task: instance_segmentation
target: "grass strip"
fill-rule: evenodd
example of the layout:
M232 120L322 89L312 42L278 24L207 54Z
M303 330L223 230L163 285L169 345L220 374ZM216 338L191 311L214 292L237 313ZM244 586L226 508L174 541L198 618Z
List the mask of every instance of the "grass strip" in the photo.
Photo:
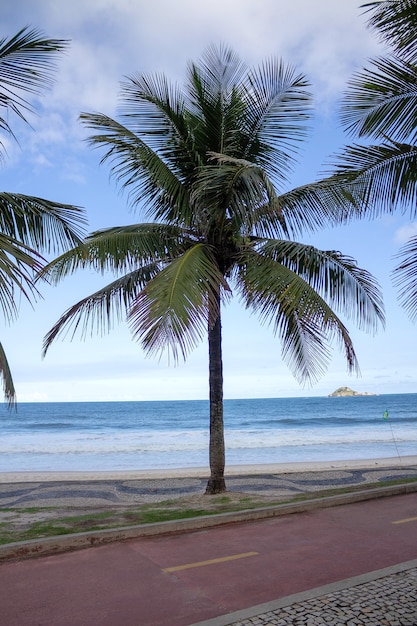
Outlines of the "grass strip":
M210 508L200 508L186 507L183 499L175 499L149 504L140 505L123 509L113 509L106 511L59 517L53 519L36 521L32 523L28 522L25 528L18 529L14 521L18 521L20 515L41 515L43 511L50 513L63 507L0 508L0 513L10 514L11 519L0 523L0 544L71 534L81 532L90 532L112 528L146 524L185 519L218 514L273 506L338 495L383 487L416 482L417 478L381 481L368 484L324 489L311 492L304 492L289 498L270 501L261 501L254 495L243 496L237 501L233 501L229 495L207 496L210 500Z

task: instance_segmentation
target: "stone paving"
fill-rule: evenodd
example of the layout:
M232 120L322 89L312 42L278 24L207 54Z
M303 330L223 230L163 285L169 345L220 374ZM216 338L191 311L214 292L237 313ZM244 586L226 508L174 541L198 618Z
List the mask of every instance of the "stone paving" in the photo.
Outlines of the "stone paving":
M365 575L351 584L341 581L329 586L273 602L233 614L222 616L194 626L280 626L417 626L417 561L403 568L390 568L389 575L375 573L374 578ZM119 504L156 501L188 495L204 493L206 478L182 478L136 479L123 480L53 481L8 483L0 483L0 506L7 507L66 505ZM397 467L388 468L356 469L336 469L316 471L234 476L227 479L228 490L261 494L288 496L334 487L358 486L385 481L413 478L417 476L417 466Z
M368 583L293 605L238 622L233 622L233 626L325 626L417 626L417 568Z
M121 505L154 502L196 494L204 494L207 478L183 477L179 478L91 480L79 481L75 480L7 483L0 483L0 507L61 506ZM242 475L227 477L227 489L231 492L235 491L283 498L330 488L365 485L371 483L417 477L417 467L410 466L406 468L395 467L385 468L345 470L336 469L332 470L253 475Z
M233 614L204 622L194 626L266 626L417 626L417 566L367 582L313 597L303 601L286 604L284 599L277 601L278 608L234 621Z

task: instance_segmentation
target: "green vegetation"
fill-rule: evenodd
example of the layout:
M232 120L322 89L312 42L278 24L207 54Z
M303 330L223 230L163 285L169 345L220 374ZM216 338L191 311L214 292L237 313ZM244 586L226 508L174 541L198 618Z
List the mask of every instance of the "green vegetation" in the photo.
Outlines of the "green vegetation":
M81 113L81 121L90 130L89 144L103 151L102 162L109 163L114 180L127 192L131 203L149 221L92 232L83 243L51 262L46 271L54 285L81 268L117 276L112 282L70 307L46 335L44 353L57 337L70 329L84 333L109 330L115 321L126 315L134 337L149 355L168 349L175 359L186 356L201 340L208 339L209 363L210 434L209 453L211 473L205 493L214 494L225 491L224 471L223 378L221 312L233 295L239 298L243 305L271 327L280 340L283 358L299 382L314 383L326 370L331 357L333 340L338 341L349 371L359 371L351 336L340 316L364 330L375 331L384 320L381 294L374 278L350 257L334 250L323 251L299 241L305 235L329 225L345 223L357 211L336 176L292 189L289 183L303 139L308 135L312 104L307 79L277 58L268 59L251 69L228 46L210 46L197 63L190 63L184 87L172 84L164 75L133 75L122 83L122 104L118 121L102 113Z
M109 528L156 523L174 520L186 519L215 514L236 511L262 506L265 504L246 496L235 503L231 503L229 497L224 497L214 502L214 508L188 508L183 505L181 500L168 500L163 502L124 509L112 509L112 510L60 517L49 521L30 522L30 514L38 515L43 513L41 508L1 508L0 513L9 512L15 513L17 519L24 513L28 519L27 528L20 530L15 524L15 530L11 530L11 522L0 523L0 544L58 535L92 531ZM54 510L52 506L44 510L49 513Z
M291 498L267 500L262 500L254 495L245 495L233 500L232 496L215 496L207 500L207 507L191 507L189 499L174 499L152 504L87 513L79 515L58 516L53 519L37 519L44 513L46 518L54 514L54 507L9 508L0 508L0 515L6 513L14 515L7 521L0 523L0 544L29 540L82 532L87 532L138 525L159 523L168 521L188 519L230 512L234 512L299 502L388 486L417 482L417 478L408 478L383 481L376 483L323 490L299 494ZM62 513L62 508L56 510Z
M34 302L40 294L34 279L46 262L40 253L56 252L72 247L81 241L82 228L85 222L81 208L13 192L0 191L0 308L7 323L17 318L20 296ZM13 118L27 122L26 115L34 109L24 95L39 97L51 84L55 58L67 48L67 42L63 40L47 39L39 30L24 28L9 39L0 39L0 165L5 155L5 143L1 136L15 137L8 120ZM3 346L0 342L0 377L3 387L5 399L9 405L14 405L16 398L14 383Z
M366 67L356 72L349 81L341 110L341 122L345 129L355 140L354 144L346 147L339 156L337 167L340 184L349 190L361 209L359 213L372 218L397 211L402 214L409 213L411 220L415 220L417 213L417 113L417 8L415 0L378 0L362 5L368 15L368 25L388 47L386 53L370 60ZM398 255L400 262L393 272L395 285L398 289L400 302L413 321L417 320L417 236L413 235L401 248Z

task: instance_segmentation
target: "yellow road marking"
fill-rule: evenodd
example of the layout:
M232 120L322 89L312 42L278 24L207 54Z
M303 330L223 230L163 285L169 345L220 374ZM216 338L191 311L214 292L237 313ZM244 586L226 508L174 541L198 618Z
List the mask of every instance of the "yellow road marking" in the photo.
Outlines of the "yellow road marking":
M165 568L161 571L167 572L171 572L193 568L214 564L219 563L225 562L248 557L258 555L258 552L250 552L228 556L204 561L187 564Z
M410 522L417 521L417 517L411 517L413 518L408 518L395 521L391 522L394 524L401 524Z

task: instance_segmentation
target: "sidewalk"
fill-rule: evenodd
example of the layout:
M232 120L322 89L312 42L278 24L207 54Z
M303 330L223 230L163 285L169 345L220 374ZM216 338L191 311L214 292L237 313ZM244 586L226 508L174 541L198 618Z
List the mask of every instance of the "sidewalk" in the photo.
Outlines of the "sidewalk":
M417 626L417 486L416 482L335 496L258 510L93 532L0 546L4 560L0 567L0 592L3 621L11 626L32 626L36 623L60 626L83 626L88 623L106 626L122 623L126 626L285 626ZM43 553L54 555L43 558L21 558L27 556L39 556Z
M366 574L340 581L321 587L289 596L244 610L194 624L190 626L363 626L417 626L417 559Z
M204 494L208 476L171 476L156 478L101 478L99 474L92 478L78 479L76 473L70 474L64 479L50 479L50 474L46 471L42 477L26 476L23 471L20 476L14 476L15 480L8 480L7 474L0 474L0 506L7 507L86 506L86 508L96 506L129 505L155 502L187 496ZM333 488L366 486L367 484L412 478L417 477L417 465L390 466L355 469L338 467L321 471L302 471L261 473L245 472L235 475L226 475L227 491L261 495L283 499Z
M34 557L90 547L135 538L190 531L221 525L287 515L292 513L312 510L417 491L417 482L377 487L366 491L367 484L404 480L416 477L417 466L394 467L296 472L284 474L252 474L231 476L227 478L228 493L236 492L247 494L268 495L283 501L296 495L313 493L328 488L365 486L365 489L315 499L292 502L248 510L135 526L124 526L87 532L81 532L0 545L0 563L10 559ZM150 479L76 480L56 481L0 482L0 509L6 506L6 513L0 512L0 521L7 522L13 508L43 507L55 507L60 516L76 507L86 512L97 507L114 507L146 503L204 494L206 479L199 477L172 477ZM38 519L43 519L40 511Z

